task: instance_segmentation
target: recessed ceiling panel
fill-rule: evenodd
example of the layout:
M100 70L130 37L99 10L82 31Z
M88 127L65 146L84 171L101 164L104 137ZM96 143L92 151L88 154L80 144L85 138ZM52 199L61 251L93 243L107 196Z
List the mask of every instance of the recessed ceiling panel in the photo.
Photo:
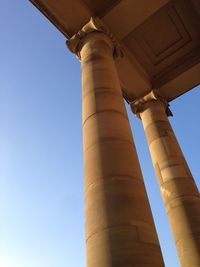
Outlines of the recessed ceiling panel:
M147 71L152 78L152 83L153 83L162 76L169 73L173 68L177 68L177 62L180 68L182 63L189 59L194 61L193 57L199 56L200 42L200 20L189 1L183 0L181 1L172 1L148 19L124 39L124 42L140 63Z

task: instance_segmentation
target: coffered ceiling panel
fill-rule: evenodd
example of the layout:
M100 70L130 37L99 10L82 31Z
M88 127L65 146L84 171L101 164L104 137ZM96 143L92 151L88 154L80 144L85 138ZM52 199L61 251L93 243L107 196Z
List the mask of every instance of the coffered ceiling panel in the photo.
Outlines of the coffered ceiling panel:
M200 41L200 20L190 1L181 0L177 1L172 1L161 9L148 19L135 30L125 37L123 41L131 52L150 75L152 83L156 85L166 80L166 76L170 77L170 76L178 66L181 72L184 67L186 60L188 63L188 67L198 57L199 59Z
M103 22L114 32L119 41L121 40L127 35L134 30L142 23L148 18L156 12L163 6L169 2L169 0L122 0L116 5L106 14L102 18Z

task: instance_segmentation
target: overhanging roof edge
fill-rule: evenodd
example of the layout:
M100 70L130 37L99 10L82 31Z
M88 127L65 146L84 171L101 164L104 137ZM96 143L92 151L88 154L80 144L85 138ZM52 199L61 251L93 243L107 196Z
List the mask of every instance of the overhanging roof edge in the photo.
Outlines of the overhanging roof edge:
M68 35L66 30L63 25L59 23L55 16L48 10L47 9L43 3L39 0L35 1L36 0L28 0L48 19L66 38L70 38L70 36Z

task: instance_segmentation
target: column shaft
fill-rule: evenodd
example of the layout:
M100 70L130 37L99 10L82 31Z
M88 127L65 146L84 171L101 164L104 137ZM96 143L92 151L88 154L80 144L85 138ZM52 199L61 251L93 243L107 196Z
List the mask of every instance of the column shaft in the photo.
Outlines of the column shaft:
M149 102L143 105L143 110L140 115L148 142L149 147L153 163L160 187L161 192L173 234L181 265L183 267L196 267L200 266L200 199L199 192L193 178L182 152L177 141L174 133L169 122L165 111L166 107L160 100Z
M103 33L96 32L88 34L82 41L80 51L82 70L83 121L84 170L85 180L85 204L87 255L87 267L163 267L164 265L152 216L146 193L142 176L132 137L130 128L113 57L113 45L109 38Z

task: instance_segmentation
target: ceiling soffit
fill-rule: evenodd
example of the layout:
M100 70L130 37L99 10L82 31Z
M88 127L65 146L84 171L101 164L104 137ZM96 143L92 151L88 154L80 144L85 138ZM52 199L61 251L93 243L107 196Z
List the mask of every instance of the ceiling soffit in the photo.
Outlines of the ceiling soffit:
M88 22L91 16L99 16L105 24L115 35L120 42L124 51L124 57L116 62L121 84L124 94L129 101L144 95L154 88L157 88L166 99L171 100L198 84L200 80L198 71L200 66L200 0L122 0L55 0L30 0L65 36L69 38L80 30L84 24Z
M68 38L69 38L79 31L83 26L85 24L89 21L92 16L97 16L102 17L121 1L121 0L75 0L46 0L48 1L40 0L30 0L57 28Z
M83 4L88 8L89 8L92 15L94 16L98 16L100 18L104 17L109 11L115 7L118 3L122 1L123 0L103 0L105 1L99 0L78 0Z

